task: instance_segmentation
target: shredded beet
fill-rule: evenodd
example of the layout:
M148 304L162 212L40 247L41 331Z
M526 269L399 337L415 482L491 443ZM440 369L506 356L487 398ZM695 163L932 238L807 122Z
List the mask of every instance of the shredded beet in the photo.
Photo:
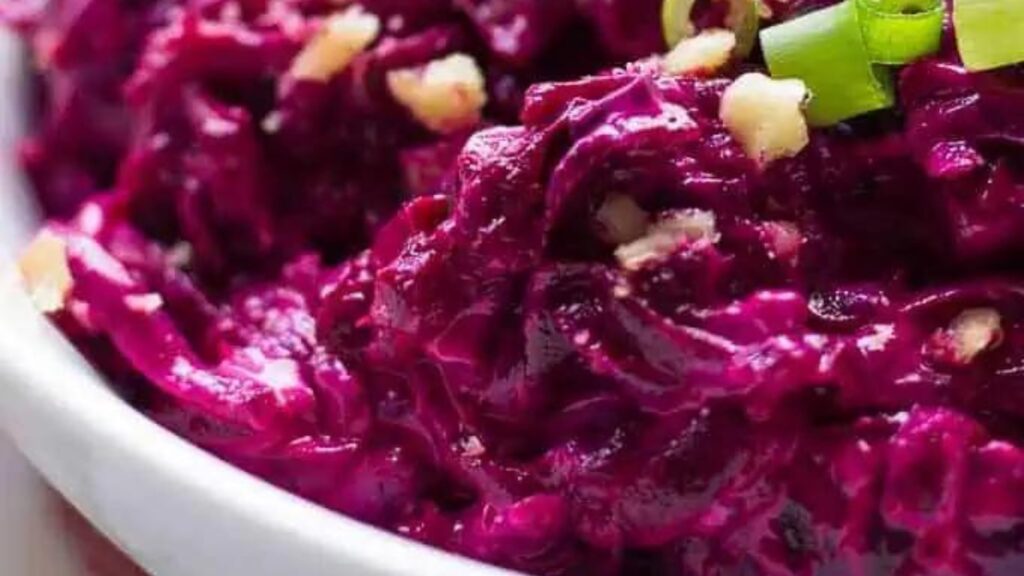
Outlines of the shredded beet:
M44 230L61 241L72 280L65 304L52 317L135 406L183 437L252 473L326 507L447 550L536 575L845 574L1018 574L1024 564L1024 234L1024 70L968 74L950 49L901 71L899 108L813 133L797 156L759 166L718 118L720 101L733 76L760 67L756 59L724 70L720 78L667 77L660 72L659 2L528 0L365 0L361 7L380 20L380 35L328 80L297 76L291 67L335 7L316 0L179 1L21 0L1 9L32 41L41 95L38 126L23 146L24 162L51 217ZM428 77L428 64L456 53L469 55L484 74L487 103L476 127L443 134L431 129L389 92L389 72L402 69ZM780 20L828 2L768 2Z

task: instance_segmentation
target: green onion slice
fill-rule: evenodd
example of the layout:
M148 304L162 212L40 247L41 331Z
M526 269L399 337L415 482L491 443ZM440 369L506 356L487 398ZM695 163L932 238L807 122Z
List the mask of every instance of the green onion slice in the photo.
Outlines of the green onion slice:
M730 6L725 21L726 26L733 31L736 37L737 43L734 53L737 57L745 57L751 53L756 41L760 23L760 0L730 0Z
M891 72L873 63L867 50L858 17L858 9L853 0L844 2L803 16L763 30L760 35L762 47L769 70L774 78L795 78L803 80L813 95L807 110L808 121L813 125L826 126L858 115L893 106L895 99Z
M696 31L690 17L691 11L695 0L664 0L662 5L661 20L663 33L666 43L670 49L683 39L693 36Z
M955 0L953 7L953 19L960 56L966 68L973 71L987 70L1024 62L1024 0Z
M737 43L734 53L736 57L745 57L752 51L756 39L760 20L760 0L712 0L716 2L728 2L729 6L724 25L736 35ZM691 14L695 0L663 0L661 16L662 29L666 43L670 49L683 39L693 36L697 31L691 19Z
M860 22L865 44L871 59L875 62L885 64L904 64L924 56L939 51L944 13L943 0L855 0L858 8Z

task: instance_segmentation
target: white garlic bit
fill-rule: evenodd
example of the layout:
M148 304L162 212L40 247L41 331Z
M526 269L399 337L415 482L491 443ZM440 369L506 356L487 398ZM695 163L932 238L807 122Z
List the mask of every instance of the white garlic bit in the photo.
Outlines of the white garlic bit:
M42 230L22 254L18 264L19 271L24 285L35 306L44 313L51 313L63 309L73 284L71 273L68 265L66 244L63 240L49 231Z
M963 311L950 323L949 332L952 337L953 350L956 360L963 363L969 363L982 352L997 345L1002 340L1001 318L998 312L991 308L974 308Z
M482 110L487 100L484 75L476 62L470 55L457 53L432 61L420 68L399 69L388 72L386 79L390 94L421 123L434 132L445 134L472 127L479 122Z
M666 73L674 75L699 74L710 74L726 65L729 61L737 44L736 36L733 32L723 29L706 29L696 36L683 39L666 55L663 61L663 68Z
M325 82L348 66L355 57L366 49L377 37L380 31L380 22L376 15L365 12L360 6L356 5L326 18L320 29L293 60L290 69L291 76L297 79Z
M739 77L726 89L721 101L719 115L728 130L744 149L747 155L763 167L777 159L795 156L809 144L808 126L803 110L809 94L804 82L794 79L776 80L759 73L748 73Z
M604 239L613 244L619 245L631 242L643 236L649 225L649 216L629 195L615 194L610 194L605 200L596 215L596 219L601 228L601 234Z
M714 214L710 211L695 209L688 209L672 213L650 225L643 236L627 244L623 244L615 251L615 255L622 267L628 270L638 270L648 263L663 259L671 254L684 243L717 242L719 236L716 227Z

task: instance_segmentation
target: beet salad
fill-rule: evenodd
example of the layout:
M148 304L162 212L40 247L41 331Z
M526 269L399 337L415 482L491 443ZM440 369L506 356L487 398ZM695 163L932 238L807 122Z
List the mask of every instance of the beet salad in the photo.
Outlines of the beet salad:
M23 35L34 106L19 155L47 219L19 263L33 300L133 407L199 447L254 475L341 514L461 555L536 576L1013 575L1024 574L1024 64L1024 3L1015 0L106 0L6 0L0 18Z

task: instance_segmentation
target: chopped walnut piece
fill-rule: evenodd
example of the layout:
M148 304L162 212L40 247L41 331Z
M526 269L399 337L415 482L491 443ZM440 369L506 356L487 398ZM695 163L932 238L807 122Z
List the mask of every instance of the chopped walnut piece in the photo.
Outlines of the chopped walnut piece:
M721 68L728 63L737 44L736 36L732 31L721 29L706 29L696 36L682 40L664 57L663 68L666 73L675 75L692 74L709 74Z
M609 242L618 245L629 243L643 236L649 225L649 216L630 196L618 194L612 194L607 197L597 213L596 219L601 228L601 236Z
M622 267L628 270L638 270L648 263L662 259L670 255L681 245L688 242L716 242L718 238L714 214L708 211L695 209L688 209L672 213L650 225L643 236L627 244L622 245L615 251L615 255Z
M380 31L380 22L377 17L364 11L360 6L356 5L340 13L334 14L325 19L320 29L293 60L290 69L291 76L300 79L325 82L348 66L355 56L364 51L377 37Z
M948 333L951 339L953 358L957 363L968 364L981 353L998 345L1002 338L1001 319L999 313L991 308L976 308L965 310L952 321L948 329Z
M145 314L151 314L157 311L163 306L164 302L159 293L145 293L143 294L129 294L124 297L124 301L126 306L133 311Z
M420 68L399 69L388 72L386 80L390 93L402 105L421 123L434 132L445 134L472 127L479 122L482 110L487 100L484 76L473 57L460 53L455 53L444 58L432 61Z
M68 265L66 245L63 240L52 233L45 230L38 234L19 259L19 269L24 285L36 307L45 314L62 310L73 284L71 273Z
M747 73L736 79L726 90L722 97L719 114L727 129L754 161L763 166L778 159L795 156L809 143L809 134L803 108L809 94L803 82L799 80L775 80L758 73Z

